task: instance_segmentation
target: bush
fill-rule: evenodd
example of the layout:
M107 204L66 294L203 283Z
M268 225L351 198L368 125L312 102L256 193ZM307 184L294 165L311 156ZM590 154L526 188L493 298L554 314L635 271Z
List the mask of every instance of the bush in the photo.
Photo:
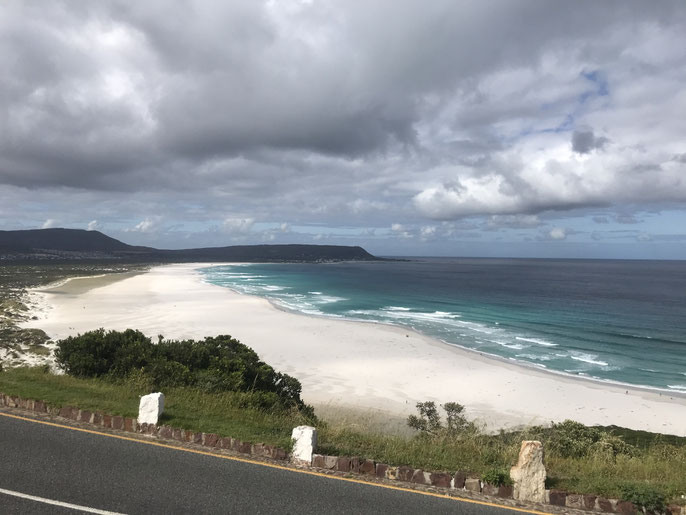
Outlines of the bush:
M630 457L636 455L637 449L633 446L627 443L620 437L604 431L600 431L600 435L597 441L593 443L589 450L589 455L595 456L601 458L612 461L619 455L622 455Z
M434 435L438 433L442 428L439 415L436 407L434 401L429 401L425 402L420 402L415 404L420 416L410 415L407 422L408 426L420 432L421 433Z
M599 428L586 426L580 423L570 420L566 420L561 423L553 424L549 430L539 427L530 429L530 435L542 441L549 453L565 458L574 458L595 457L605 460L613 461L618 455L633 456L636 452L636 448L624 441L621 437Z
M508 485L512 485L513 482L508 472L502 469L491 469L482 475L482 482L497 486Z
M111 331L106 333L103 328L59 341L55 354L57 362L61 365L68 374L78 377L97 377L108 375L122 377L135 368L139 368L149 360L151 343L149 339L141 332L128 329L123 332Z
M472 434L478 432L478 429L474 423L467 420L464 414L464 407L458 403L454 402L450 402L440 405L446 413L446 426L443 425L434 401L418 402L416 406L420 415L410 415L407 420L407 425L411 428L419 431L421 435L437 437L456 437L468 433Z
M261 361L253 350L227 335L208 337L201 341L187 340L180 341L164 340L161 336L156 344L139 331L128 329L122 332L99 329L58 341L55 355L57 362L68 374L78 377L100 377L112 380L147 384L156 389L164 387L191 386L206 392L259 392L273 395L256 396L254 400L260 405L274 405L274 397L286 406L306 407L300 398L301 386L298 380L286 374L277 372L269 365Z
M564 422L552 425L550 437L546 443L549 450L563 457L569 458L586 456L592 444L600 439L600 431L596 429L571 420L565 420Z
M664 512L666 497L664 493L651 485L643 483L628 483L620 487L622 499L634 503L636 506L645 508L646 512L659 513Z

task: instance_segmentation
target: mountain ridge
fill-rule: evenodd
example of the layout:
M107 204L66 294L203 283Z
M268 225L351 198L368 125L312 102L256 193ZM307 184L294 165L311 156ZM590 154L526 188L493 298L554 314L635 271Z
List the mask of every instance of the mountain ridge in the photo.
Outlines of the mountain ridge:
M141 262L146 261L173 262L205 261L292 262L313 262L358 260L371 261L379 259L358 246L295 244L278 244L242 245L172 250L141 246L132 246L106 235L99 231L89 231L81 229L52 228L8 231L0 231L0 261L108 260Z

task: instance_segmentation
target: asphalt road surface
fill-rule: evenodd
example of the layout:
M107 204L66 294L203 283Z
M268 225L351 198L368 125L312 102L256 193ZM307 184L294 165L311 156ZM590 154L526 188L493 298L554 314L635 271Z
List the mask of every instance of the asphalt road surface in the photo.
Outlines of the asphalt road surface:
M516 512L508 509L465 502L287 470L168 448L7 417L0 412L0 514L109 512L133 514L289 513L306 514L362 513L425 514L449 513L503 515Z

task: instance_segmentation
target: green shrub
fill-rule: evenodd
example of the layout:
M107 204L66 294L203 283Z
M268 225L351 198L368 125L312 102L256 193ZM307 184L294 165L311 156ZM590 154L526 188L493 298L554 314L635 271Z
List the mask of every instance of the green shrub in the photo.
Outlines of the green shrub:
M635 455L637 451L635 447L627 443L620 437L604 431L600 431L599 437L591 446L588 453L589 455L609 460L614 460L618 455L622 455L630 457Z
M100 377L106 375L121 377L125 376L130 370L143 366L149 360L152 343L142 332L129 329L123 332L113 331L105 332L103 328L59 341L55 354L57 362L61 365L68 374L77 377Z
M439 415L435 404L433 401L421 402L415 404L420 416L410 415L407 422L408 426L420 432L421 433L433 435L437 434L442 428Z
M587 455L590 446L600 438L600 432L596 429L571 420L567 420L558 424L553 424L550 436L547 443L547 448L551 451L565 458L580 457Z
M482 475L482 481L489 484L497 486L506 485L512 485L513 482L508 472L502 469L490 469Z
M464 407L458 403L454 402L450 402L440 405L446 413L446 426L442 425L440 415L433 401L418 402L416 405L419 415L410 415L407 420L407 425L411 428L419 431L420 435L445 438L458 437L467 434L478 433L478 429L474 423L467 420L464 414Z
M537 427L532 428L527 432L529 437L541 440L549 453L564 458L576 458L593 457L611 461L620 455L629 456L635 455L637 449L624 441L621 437L603 429L595 427L589 427L571 420L566 420L561 423L554 424L548 429Z
M659 513L664 512L666 496L663 492L652 485L641 483L627 483L620 487L622 499L633 503L637 506L645 508L646 512Z
M56 361L69 375L86 378L99 378L147 385L154 389L190 386L206 392L223 392L227 391L265 394L255 396L251 402L261 406L274 407L277 401L287 408L293 406L311 411L300 399L301 386L298 380L286 374L276 372L272 367L260 360L258 355L250 348L229 336L208 337L201 341L187 340L180 341L164 340L160 335L158 343L154 343L139 331L128 329L122 332L100 329L61 340L57 343Z

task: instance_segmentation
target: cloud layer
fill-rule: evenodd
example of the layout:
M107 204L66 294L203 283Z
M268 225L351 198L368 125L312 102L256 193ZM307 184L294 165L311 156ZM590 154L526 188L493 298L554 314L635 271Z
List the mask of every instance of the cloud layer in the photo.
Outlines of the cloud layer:
M0 109L0 200L23 205L23 212L57 224L128 225L130 231L151 233L175 223L242 237L265 225L268 234L279 225L379 229L398 235L392 225L412 226L412 234L422 238L422 228L472 217L523 217L630 205L637 209L683 206L686 197L686 9L680 0L651 3L619 0L564 3L541 0L452 2L439 0L425 4L407 1L167 2L153 0L142 2L5 2L0 20ZM548 236L561 241L568 233L551 228ZM28 204L41 197L44 209Z

